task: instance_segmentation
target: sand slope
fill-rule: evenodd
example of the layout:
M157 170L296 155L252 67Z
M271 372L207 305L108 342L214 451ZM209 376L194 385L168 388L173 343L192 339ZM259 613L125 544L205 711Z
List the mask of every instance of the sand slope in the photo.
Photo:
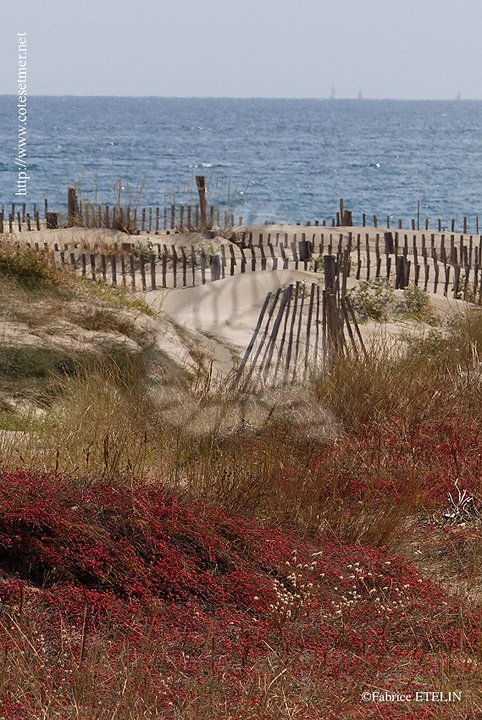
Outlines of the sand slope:
M308 272L291 270L279 270L260 272L249 272L193 288L182 288L165 291L154 291L146 294L146 300L155 310L162 312L158 327L158 340L160 348L173 359L194 369L201 358L206 366L212 361L214 370L226 374L236 367L250 340L256 325L258 317L268 292L275 293L277 289L298 281L308 283L320 281L320 277Z

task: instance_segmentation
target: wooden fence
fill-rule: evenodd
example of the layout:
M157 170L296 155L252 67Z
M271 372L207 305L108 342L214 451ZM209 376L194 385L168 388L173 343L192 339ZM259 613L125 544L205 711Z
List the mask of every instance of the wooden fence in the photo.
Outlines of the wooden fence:
M100 228L115 229L133 235L152 233L156 235L163 233L201 231L200 206L181 206L139 208L123 207L114 207L81 202L75 223L70 223L58 212L46 212L44 216L45 222L41 222L40 214L35 204L30 213L23 204L20 211L14 204L11 211L0 210L0 232L27 231L40 230L41 228L54 229L77 226L88 228ZM211 205L208 211L207 220L204 229L216 227L221 228L235 227L234 215L223 212ZM242 224L243 217L238 217L237 221Z
M98 204L79 200L74 188L68 188L67 211L64 219L61 213L49 211L48 200L44 199L43 210L46 227L50 229L76 225L89 228L112 228L132 234L149 233L159 234L164 232L204 230L208 228L228 228L243 224L243 217L236 217L226 210L222 211L213 205L207 206L205 180L204 176L197 176L196 180L199 194L199 204L173 204L152 207L130 206ZM25 230L40 229L40 213L35 202L27 212L27 203L11 204L11 212L6 211L4 204L0 208L0 232L4 232L4 226L8 225L10 233L15 226L20 231ZM343 199L340 199L340 208L330 220L325 219L305 222L305 227L350 227L354 224L352 211L345 209ZM401 219L392 223L389 214L380 221L377 215L362 213L359 225L363 227L372 226L376 229L380 226L390 230L391 226L403 231L403 223ZM418 207L417 218L411 218L408 230L429 230L430 223L428 218L420 218L420 201ZM456 232L456 221L452 218L447 224L451 231L446 229L443 220L438 217L436 224L439 232ZM469 219L464 215L462 223L464 236L468 234ZM475 216L475 235L479 235L479 217ZM275 224L266 220L264 225Z
M302 270L318 273L323 269L324 255L335 256L337 270L345 287L349 277L359 280L386 280L398 288L405 288L410 282L426 291L482 303L482 236L413 235L410 243L408 234L386 232L372 237L348 232L336 234L322 232L307 241L305 232L298 241L297 234L278 233L274 235L259 233L256 239L252 233L244 233L231 242L216 247L214 252L202 249L202 245L186 247L158 243L150 244L149 249L136 247L133 243L114 244L114 252L102 253L97 249L81 248L79 243L44 245L29 242L26 234L21 243L18 234L15 239L18 245L53 251L57 262L70 265L75 271L94 280L126 286L138 291L166 288L191 287L246 272L287 269Z
M311 240L307 240L307 233L301 233L301 241L297 241L297 234L291 242L287 233L267 234L267 248L278 248L283 258L283 267L287 267L285 248L291 247L295 267L317 271L324 253L336 254L341 269L343 261L348 269L348 276L361 280L385 279L394 283L396 288L403 288L412 283L428 292L439 293L482 303L482 235L473 235L437 233L403 233L388 231L381 233L355 233L345 230L338 233L319 231L312 234ZM239 245L252 248L253 233L244 232L236 238ZM258 246L261 253L265 237L263 233L258 233Z
M76 188L69 188L67 196L67 211L65 219L57 212L50 212L48 208L48 200L44 199L44 212L46 229L54 229L77 226L89 228L100 228L115 229L133 235L174 231L202 231L215 227L235 227L235 216L224 211L224 217L219 209L207 205L205 176L197 176L196 180L199 197L199 204L191 205L177 205L173 203L163 208L115 205L115 206L96 204L78 199ZM11 212L6 213L4 205L0 209L0 232L4 233L4 226L8 223L9 233L15 227L20 232L24 230L40 229L40 214L34 202L32 212L27 212L27 203L18 205L12 203ZM242 216L238 223L242 225Z
M275 293L268 293L258 318L257 324L233 382L232 388L255 391L261 387L276 387L305 381L307 374L320 366L332 363L336 356L353 353L358 356L366 351L352 307L346 294L338 297L336 286L330 286L325 273L325 289L320 289L320 283L307 284L299 282L293 283Z
M296 225L334 227L351 227L358 224L353 220L353 212L344 208L344 200L340 198L340 209L330 219L316 220L314 222L308 221L304 223L297 222ZM391 227L403 230L403 221L400 219L393 221L389 214L380 220L376 214L370 215L366 213L362 213L358 225L362 227L372 226L376 228L385 226L388 231ZM408 229L420 231L424 229L428 231L430 227L435 227L428 218L421 217L421 204L419 200L417 207L417 218L410 218ZM469 221L468 217L464 215L462 225L464 234L468 234ZM436 222L439 232L446 231L445 222L439 217ZM456 220L452 219L447 222L447 228L450 228L452 233L456 233ZM479 217L475 215L475 234L479 235ZM264 225L274 224L276 223L266 220ZM386 224L383 223L386 218Z

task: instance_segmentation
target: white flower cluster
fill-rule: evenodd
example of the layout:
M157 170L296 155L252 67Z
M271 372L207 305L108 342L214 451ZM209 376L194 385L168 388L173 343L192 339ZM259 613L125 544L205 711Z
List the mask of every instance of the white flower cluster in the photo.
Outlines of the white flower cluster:
M312 582L308 582L307 573L311 572L317 567L318 561L314 558L321 555L321 552L312 554L312 563L304 563L298 562L297 549L292 551L291 560L285 562L291 570L284 583L277 579L273 580L276 597L275 603L270 605L272 626L273 625L281 629L288 620L298 617L306 610L313 584Z
M349 564L346 568L352 572L346 577L354 581L352 589L345 591L340 600L331 602L336 617L342 617L344 611L362 602L373 602L379 614L391 614L396 610L406 607L412 600L406 591L411 587L407 583L400 588L393 586L393 582L380 572L375 575L363 569L358 562L353 565ZM368 583L374 581L376 577L378 587L369 587ZM384 565L390 565L391 561L387 561ZM333 589L338 590L337 585Z

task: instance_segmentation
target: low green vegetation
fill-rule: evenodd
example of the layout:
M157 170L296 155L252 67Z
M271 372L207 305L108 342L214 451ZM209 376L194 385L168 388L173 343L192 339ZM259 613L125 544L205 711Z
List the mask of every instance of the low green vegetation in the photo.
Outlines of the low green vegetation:
M434 314L428 294L424 291L417 287L412 285L403 289L403 297L395 306L394 313L404 319L410 319L426 323L430 325L439 325L439 318Z
M351 303L360 321L364 322L372 319L380 322L401 319L408 319L426 323L432 325L436 325L440 323L432 309L428 293L415 286L409 286L402 291L402 295L396 292L387 280L379 278L369 281L362 281L354 288L348 292Z
M155 311L147 304L143 297L137 295L133 295L126 287L113 286L100 284L88 279L83 279L79 292L86 297L97 298L106 302L109 306L116 307L123 307L135 310L154 318L156 315Z
M365 321L369 319L373 319L378 321L387 320L389 315L389 311L393 303L394 294L393 289L387 280L378 279L371 281L361 281L357 287L348 292L351 303L360 320Z

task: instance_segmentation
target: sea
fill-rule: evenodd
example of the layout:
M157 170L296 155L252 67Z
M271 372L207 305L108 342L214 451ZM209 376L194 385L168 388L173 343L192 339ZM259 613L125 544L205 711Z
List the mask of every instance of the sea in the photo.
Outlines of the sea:
M454 218L459 228L465 216L474 232L476 216L482 216L482 100L422 101L315 99L274 99L35 96L27 98L25 123L18 123L16 96L0 95L0 204L43 202L47 197L50 209L65 209L68 186L76 184L85 199L101 203L129 202L145 207L196 203L196 175L206 176L210 203L243 219L243 223L331 221L343 197L345 208L352 210L354 222L361 222L362 213L397 223L400 218L405 226L418 215L430 219L432 228L439 217L445 228ZM24 152L19 165L18 129L23 126ZM21 189L27 195L17 195L19 171L27 176Z

